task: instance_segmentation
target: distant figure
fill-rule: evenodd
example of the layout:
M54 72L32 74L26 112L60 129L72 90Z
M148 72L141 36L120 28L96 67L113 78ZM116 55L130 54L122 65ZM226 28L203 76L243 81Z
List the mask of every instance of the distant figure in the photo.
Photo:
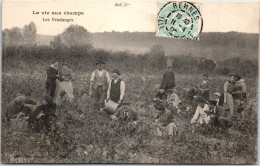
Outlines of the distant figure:
M64 93L64 97L70 101L70 102L74 100L73 88L73 84L72 81L74 80L73 75L73 73L71 69L69 68L67 63L63 63L62 66L62 68L59 73L60 77L60 82L58 79L57 82L57 92L55 96L55 102L58 104L60 101L61 93Z
M207 102L209 99L209 93L211 86L211 84L208 78L208 75L206 74L203 75L203 79L202 81L198 86L199 91L199 95L205 98Z
M109 73L105 70L103 68L105 64L105 63L102 59L98 59L96 63L97 69L92 74L90 81L90 96L93 96L95 101L95 107L102 111L104 110L104 102L106 98L108 86L110 82L110 78Z
M53 98L54 98L56 87L56 78L57 80L59 76L58 75L58 63L59 62L55 61L51 64L51 66L47 68L47 73L46 88L46 95L48 95L52 97Z
M9 120L18 119L22 116L27 116L32 112L33 112L36 107L37 107L39 103L36 101L32 99L28 99L24 96L21 95L21 96L16 97L14 100L7 105L7 109L5 113L5 115L8 123L9 122L11 121Z
M29 124L32 128L33 130L38 131L42 130L43 129L47 132L48 132L53 129L52 128L53 121L57 118L55 114L57 106L56 105L53 101L52 97L48 96L45 96L45 103L42 104L37 107L34 112L31 113L29 117Z
M172 70L172 63L167 63L167 69L165 73L163 74L163 78L161 83L161 87L166 91L170 89L173 89L175 86L175 75L173 71Z
M230 110L230 116L234 116L234 103L232 93L234 92L235 88L235 80L236 82L235 78L236 78L234 74L231 74L230 77L229 81L227 81L224 85L224 102L223 106L227 105Z
M120 74L119 70L116 69L112 71L112 79L109 84L107 94L107 101L111 100L116 103L121 104L123 100L125 93L125 85L124 81L120 78Z

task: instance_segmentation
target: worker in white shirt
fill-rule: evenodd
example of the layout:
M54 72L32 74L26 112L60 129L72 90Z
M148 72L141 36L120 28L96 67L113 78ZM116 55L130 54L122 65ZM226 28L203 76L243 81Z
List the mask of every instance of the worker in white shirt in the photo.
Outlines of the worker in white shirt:
M116 69L112 71L112 79L109 84L107 94L107 101L111 100L116 103L121 104L125 94L125 84L123 80L121 79L119 70Z
M202 96L201 98L200 96L195 99L197 101L198 105L196 109L196 111L192 119L191 118L192 130L193 128L192 132L192 134L197 126L198 128L198 125L208 124L209 123L211 118L209 114L206 113L210 111L209 109L209 105L205 103L207 102L206 101Z

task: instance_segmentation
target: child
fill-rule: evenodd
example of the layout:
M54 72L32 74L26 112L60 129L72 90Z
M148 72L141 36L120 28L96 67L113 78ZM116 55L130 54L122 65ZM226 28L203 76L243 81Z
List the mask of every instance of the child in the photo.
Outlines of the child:
M167 61L167 69L166 71L163 75L163 77L161 85L163 89L167 91L167 90L172 89L175 87L175 75L173 71L172 70L172 63L168 63Z
M105 70L103 68L105 64L105 63L103 60L99 59L96 63L97 69L92 74L90 81L90 96L93 96L95 101L95 107L98 107L100 111L103 111L104 107L104 100L105 102L108 86L108 85L110 82L110 78L109 73Z
M208 75L206 74L203 75L203 79L202 81L199 85L198 87L199 89L199 95L205 98L207 102L209 99L209 92L211 87L211 83L209 82Z
M165 106L164 105L167 99L167 93L162 86L160 86L159 91L156 95L154 99L154 106L157 110L161 110L160 111L165 109Z

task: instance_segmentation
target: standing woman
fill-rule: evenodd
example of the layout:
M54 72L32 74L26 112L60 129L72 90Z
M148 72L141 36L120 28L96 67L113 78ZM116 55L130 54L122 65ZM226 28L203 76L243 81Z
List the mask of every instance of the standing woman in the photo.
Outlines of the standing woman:
M224 105L227 105L230 110L230 116L233 117L234 115L234 102L232 94L234 90L235 86L235 80L236 82L235 77L237 77L233 74L231 74L229 80L225 82L224 87Z
M60 97L63 96L65 96L70 102L74 100L73 89L73 85L72 81L74 80L73 76L73 72L72 71L68 66L68 64L64 62L62 65L62 67L59 73L60 77L61 77L61 81L59 82L58 91L58 95L56 97L56 102L58 103L60 101Z
M207 101L209 101L209 92L211 87L211 83L210 82L207 74L205 74L204 73L203 78L202 82L199 84L198 89L199 87L199 93L201 97L202 97Z

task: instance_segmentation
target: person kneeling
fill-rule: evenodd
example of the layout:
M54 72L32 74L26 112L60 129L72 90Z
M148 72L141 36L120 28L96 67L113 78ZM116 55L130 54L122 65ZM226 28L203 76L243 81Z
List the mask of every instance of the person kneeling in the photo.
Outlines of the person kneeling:
M154 106L157 110L161 111L165 109L165 105L167 101L167 92L161 87L160 86L159 91L156 95L153 101Z
M56 110L57 107L55 103L53 103L53 98L49 96L45 96L45 103L42 104L38 107L37 107L35 111L30 114L29 119L29 125L34 131L38 132L42 130L44 130L48 133L49 131L53 130L54 124L54 122L57 118L55 114Z
M171 111L165 108L163 109L161 109L161 111L158 115L154 123L157 127L157 136L166 136L171 137L175 136L176 139L177 133L177 127L175 123L174 122L173 115Z
M202 97L199 96L195 98L195 99L198 104L197 108L196 109L195 113L192 119L191 118L192 129L192 133L194 133L195 129L200 126L209 124L209 123L211 119L210 115L208 115L209 110L209 106L210 105L206 104L206 100Z

